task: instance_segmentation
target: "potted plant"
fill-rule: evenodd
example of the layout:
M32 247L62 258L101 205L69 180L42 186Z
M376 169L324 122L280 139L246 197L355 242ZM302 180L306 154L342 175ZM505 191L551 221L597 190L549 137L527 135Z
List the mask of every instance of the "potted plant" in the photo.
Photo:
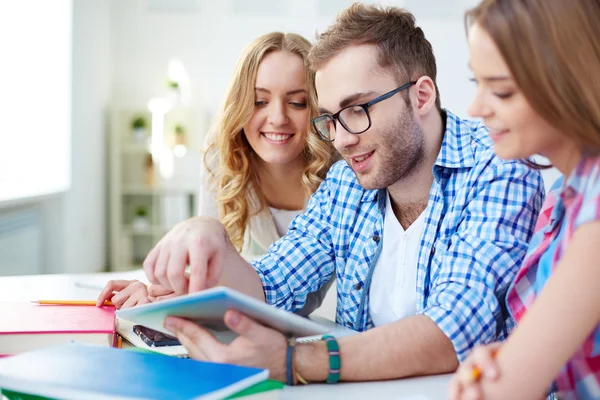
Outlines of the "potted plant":
M149 187L153 187L154 183L154 162L150 153L149 153L145 155L144 170L144 183Z
M143 116L139 115L134 118L131 123L131 127L134 137L137 142L143 142L146 136L147 121Z
M172 90L177 91L179 90L179 84L177 81L171 80L167 80L167 87Z
M185 143L185 131L184 127L180 124L176 124L174 128L175 138L175 144L178 145L184 145Z
M167 79L166 83L167 91L168 89L167 97L172 104L173 105L178 104L180 100L181 94L181 88L179 82L175 81L176 80Z
M134 231L141 232L150 230L150 222L148 216L147 210L145 206L138 206L135 210L135 215L132 226Z

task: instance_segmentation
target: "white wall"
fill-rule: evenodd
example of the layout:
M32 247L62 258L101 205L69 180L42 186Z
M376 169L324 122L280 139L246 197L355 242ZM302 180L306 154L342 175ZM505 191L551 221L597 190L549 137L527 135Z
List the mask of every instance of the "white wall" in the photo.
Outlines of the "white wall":
M143 108L149 98L162 92L169 58L179 58L185 64L191 77L193 94L192 107L200 114L207 112L212 113L219 107L239 54L250 41L261 34L276 30L300 33L312 41L317 31L323 31L334 19L335 14L353 2L345 0L318 0L292 1L254 0L248 3L244 0L200 1L178 1L178 9L166 0L141 2L133 0L121 0L113 2L114 64L113 103ZM463 20L463 11L477 0L407 0L380 2L385 4L405 6L416 14L419 23L434 46L439 66L439 85L444 106L461 115L466 115L466 108L474 90L467 66L467 49Z
M44 246L45 272L90 272L103 270L107 260L106 235L107 224L106 195L106 153L107 111L109 103L112 70L110 13L112 4L103 0L75 0L73 4L73 42L72 87L71 188L64 195L46 201L41 204L45 242Z

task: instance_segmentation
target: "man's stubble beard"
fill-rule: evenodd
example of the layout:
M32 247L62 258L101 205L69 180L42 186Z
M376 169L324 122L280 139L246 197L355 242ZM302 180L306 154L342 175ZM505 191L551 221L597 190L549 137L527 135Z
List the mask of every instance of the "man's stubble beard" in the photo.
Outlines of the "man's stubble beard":
M370 172L368 177L355 173L360 184L365 190L381 189L386 188L397 182L410 176L420 169L425 159L425 146L424 135L421 127L415 119L412 113L405 111L393 125L377 134L381 139L378 146L376 146L374 155L377 155L379 162L379 170Z

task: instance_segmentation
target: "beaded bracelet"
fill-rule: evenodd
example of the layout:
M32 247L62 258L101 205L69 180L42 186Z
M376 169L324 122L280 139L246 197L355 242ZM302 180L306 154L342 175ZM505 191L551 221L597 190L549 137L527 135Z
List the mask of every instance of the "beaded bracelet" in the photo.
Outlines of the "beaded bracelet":
M330 384L336 383L340 380L341 360L339 350L339 346L337 341L334 336L328 335L324 335L322 338L326 343L329 356L329 374L327 379L327 383Z

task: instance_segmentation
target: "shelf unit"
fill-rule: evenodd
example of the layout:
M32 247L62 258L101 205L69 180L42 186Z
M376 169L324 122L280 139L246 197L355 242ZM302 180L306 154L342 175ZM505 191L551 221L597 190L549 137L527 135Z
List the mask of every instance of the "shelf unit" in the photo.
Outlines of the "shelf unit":
M196 209L196 197L199 179L199 153L188 149L185 157L178 158L171 154L171 174L169 179L164 178L160 170L160 164L153 163L150 151L151 114L147 111L118 109L111 112L111 126L109 138L109 181L110 269L114 271L122 271L140 268L143 260L147 254L166 232L177 223L193 215ZM134 134L130 124L136 116L142 116L147 122L148 127L143 134ZM165 131L171 130L175 123L183 123L188 127L192 126L180 112L169 120L165 117ZM139 214L145 214L142 218Z

